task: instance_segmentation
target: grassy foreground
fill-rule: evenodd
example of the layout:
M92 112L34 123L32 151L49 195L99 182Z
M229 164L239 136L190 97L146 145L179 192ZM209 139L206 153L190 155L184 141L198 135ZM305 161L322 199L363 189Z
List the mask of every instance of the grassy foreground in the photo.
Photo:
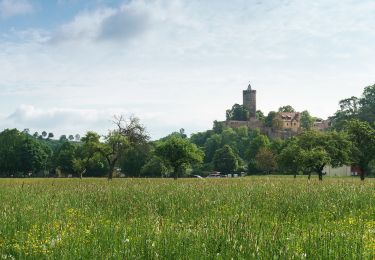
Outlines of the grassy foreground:
M344 178L327 178L321 183L315 180L308 182L305 178L273 177L250 177L238 179L219 179L215 180L183 179L176 181L165 179L121 179L110 182L104 179L40 179L0 180L0 259L43 259L47 258L66 259L228 259L286 259L375 259L375 180L367 180L362 184L358 179Z

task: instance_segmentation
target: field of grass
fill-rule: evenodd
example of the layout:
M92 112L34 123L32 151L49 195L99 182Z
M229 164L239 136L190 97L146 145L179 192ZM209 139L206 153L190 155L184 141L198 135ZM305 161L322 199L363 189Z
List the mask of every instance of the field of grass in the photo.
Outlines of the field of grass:
M321 183L315 180L308 182L306 178L278 177L248 177L235 179L181 179L176 181L169 179L117 179L109 182L104 179L6 179L0 180L0 259L52 259L231 259L375 259L375 180L367 180L362 184L358 179L346 178L327 178Z

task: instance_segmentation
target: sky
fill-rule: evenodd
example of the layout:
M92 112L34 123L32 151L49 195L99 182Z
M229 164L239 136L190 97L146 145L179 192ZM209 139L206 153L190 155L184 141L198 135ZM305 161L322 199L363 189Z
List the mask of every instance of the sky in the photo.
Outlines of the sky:
M225 120L225 111L235 103L242 103L242 91L250 83L257 92L257 108L266 113L284 105L292 105L298 111L308 110L314 116L326 118L338 110L338 101L344 98L361 95L364 87L375 84L375 0L316 0L312 1L290 0L126 0L47 0L0 0L0 129L13 128L52 132L57 136L64 134L84 134L88 129L104 134L113 127L111 121L114 114L136 115L146 127L152 138L157 139L183 127L188 134L211 129L213 120Z

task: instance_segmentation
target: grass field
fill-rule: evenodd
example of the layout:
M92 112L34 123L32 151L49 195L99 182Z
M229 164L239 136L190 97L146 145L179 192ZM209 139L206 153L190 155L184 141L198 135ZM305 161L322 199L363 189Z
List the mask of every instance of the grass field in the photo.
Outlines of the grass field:
M367 180L362 184L358 179L344 178L327 178L321 183L315 180L308 182L306 178L278 177L248 177L236 179L181 179L176 181L168 179L117 179L110 182L104 179L36 179L0 180L0 259L78 259L276 259L375 259L375 179Z

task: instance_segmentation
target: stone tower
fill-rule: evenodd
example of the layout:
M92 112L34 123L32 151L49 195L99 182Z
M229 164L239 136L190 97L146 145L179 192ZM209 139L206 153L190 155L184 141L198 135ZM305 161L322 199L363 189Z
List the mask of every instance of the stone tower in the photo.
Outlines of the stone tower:
M250 118L252 118L256 117L256 90L252 90L251 86L249 83L247 90L244 90L243 93L243 106L248 109Z

